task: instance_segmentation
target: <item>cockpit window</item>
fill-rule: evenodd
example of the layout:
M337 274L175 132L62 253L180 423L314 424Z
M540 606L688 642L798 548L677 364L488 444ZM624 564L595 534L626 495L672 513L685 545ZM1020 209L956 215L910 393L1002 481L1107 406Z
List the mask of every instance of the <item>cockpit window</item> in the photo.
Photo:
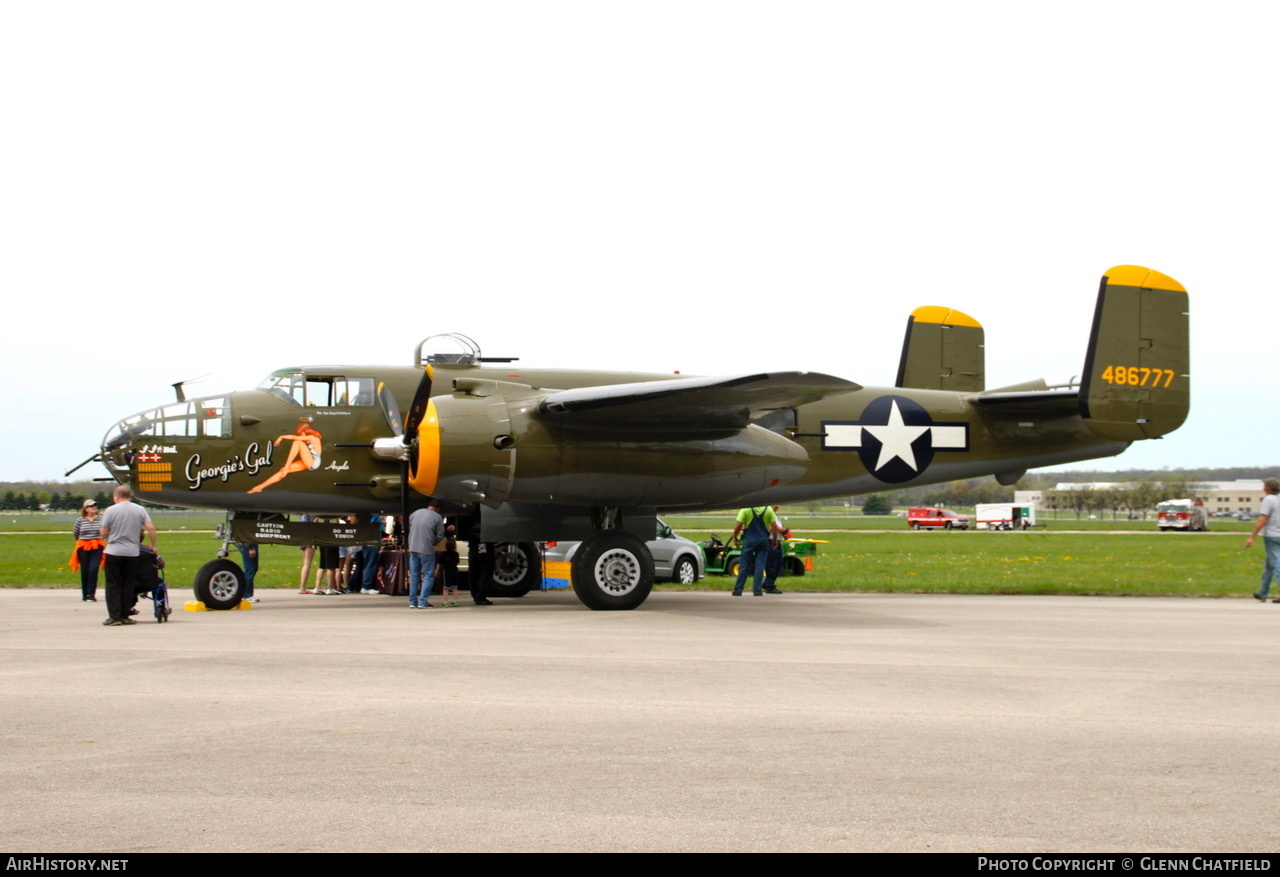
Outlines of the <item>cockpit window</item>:
M342 407L376 405L374 378L362 377L311 375L301 371L284 371L274 373L262 382L258 387L291 404L304 407Z
M341 406L366 406L375 404L374 387L374 382L372 378L351 377L336 377L331 379L330 404Z
M291 404L300 406L305 405L305 376L300 372L278 372L269 376L258 385L258 389L264 390Z
M231 416L230 407L224 398L198 400L195 404L202 435L220 437L231 435Z
M167 406L159 410L155 425L155 434L160 436L191 437L198 435L198 422L196 418L193 403L187 402Z

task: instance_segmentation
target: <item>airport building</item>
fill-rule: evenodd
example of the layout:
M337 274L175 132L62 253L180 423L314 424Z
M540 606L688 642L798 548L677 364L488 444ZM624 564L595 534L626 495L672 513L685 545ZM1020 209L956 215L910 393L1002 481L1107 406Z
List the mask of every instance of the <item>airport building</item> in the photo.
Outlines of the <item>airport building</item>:
M1232 481L1202 482L1196 486L1195 495L1204 501L1206 510L1210 515L1222 515L1242 513L1259 514L1263 492L1262 479L1241 479Z
M1204 502L1206 513L1217 516L1234 515L1242 513L1255 515L1259 513L1263 490L1261 479L1240 479L1232 481L1208 481L1195 483L1189 491L1189 498L1197 498ZM1083 490L1102 491L1122 489L1127 485L1123 482L1063 482L1055 485L1053 491L1076 491ZM1042 505L1044 500L1044 491L1015 491L1015 503L1035 502Z

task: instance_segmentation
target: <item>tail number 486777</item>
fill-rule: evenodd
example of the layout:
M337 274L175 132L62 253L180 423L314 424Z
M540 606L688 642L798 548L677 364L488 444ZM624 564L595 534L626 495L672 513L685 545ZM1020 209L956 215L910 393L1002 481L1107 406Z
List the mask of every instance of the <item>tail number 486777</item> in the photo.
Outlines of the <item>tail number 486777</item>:
M1101 375L1101 380L1118 385L1161 387L1169 387L1176 374L1175 370L1143 367L1108 366Z

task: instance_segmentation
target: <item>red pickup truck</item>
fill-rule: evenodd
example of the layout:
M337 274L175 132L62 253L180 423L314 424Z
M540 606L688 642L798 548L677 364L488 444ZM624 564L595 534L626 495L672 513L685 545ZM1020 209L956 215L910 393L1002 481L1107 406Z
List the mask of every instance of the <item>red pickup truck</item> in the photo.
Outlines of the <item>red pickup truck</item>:
M969 517L943 509L924 507L913 507L908 510L907 521L910 527L915 530L936 528L953 529L969 529Z

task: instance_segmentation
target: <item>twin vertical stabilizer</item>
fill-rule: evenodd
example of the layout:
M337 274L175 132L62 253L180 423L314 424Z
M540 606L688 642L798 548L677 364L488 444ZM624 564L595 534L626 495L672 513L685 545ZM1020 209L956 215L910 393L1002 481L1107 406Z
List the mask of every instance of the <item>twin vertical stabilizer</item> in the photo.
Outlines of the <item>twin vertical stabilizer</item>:
M1101 437L1127 441L1160 437L1178 428L1188 415L1190 390L1188 296L1183 286L1164 274L1139 266L1117 266L1108 271L1101 283L1079 396L1080 413L1090 430Z
M926 306L917 309L909 316L896 383L897 387L981 392L985 387L984 358L984 331L980 323L962 312L944 307Z
M1178 428L1187 418L1190 397L1188 296L1181 284L1164 274L1139 266L1116 266L1102 277L1080 389L1046 389L1042 381L985 393L984 388L983 329L977 321L960 312L943 307L920 307L909 317L896 386L975 393L972 402L985 410L1028 415L1063 416L1075 408L1093 435L1122 442L1158 438Z

